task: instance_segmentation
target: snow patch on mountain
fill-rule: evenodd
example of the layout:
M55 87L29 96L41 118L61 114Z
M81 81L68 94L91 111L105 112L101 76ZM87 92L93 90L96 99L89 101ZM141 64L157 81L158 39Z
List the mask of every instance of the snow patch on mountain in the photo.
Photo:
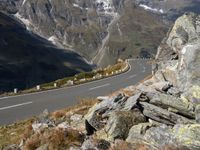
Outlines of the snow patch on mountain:
M96 3L99 11L111 12L113 9L112 4L112 0L96 0Z
M51 38L50 36L48 40L52 42L53 44L57 44L57 40L58 40L55 36L51 36Z
M24 18L18 13L17 12L14 16L18 19L23 22L23 23L26 27L26 29L30 31L31 30L30 27L32 25L30 21L29 20Z
M143 4L138 5L146 10L148 10L154 12L164 13L163 9L161 9L153 8Z
M26 2L28 0L23 0L22 7Z
M72 4L74 8L75 7L79 8L83 10L84 9L88 10L88 8L84 8L75 3Z

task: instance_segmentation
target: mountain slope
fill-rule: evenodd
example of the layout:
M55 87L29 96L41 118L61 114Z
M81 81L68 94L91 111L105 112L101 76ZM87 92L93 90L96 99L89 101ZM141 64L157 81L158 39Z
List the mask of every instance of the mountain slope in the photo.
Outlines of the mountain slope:
M150 53L155 54L155 50L159 43L158 39L162 39L166 30L166 26L154 16L144 10L137 7L132 0L85 0L81 1L71 0L59 0L61 1L53 0L29 0L17 3L20 6L15 16L26 24L28 30L30 30L51 41L59 47L72 50L78 53L89 61L93 62L99 66L105 66L116 62L118 58L124 58L140 56L140 52L144 49ZM141 45L137 41L148 43L147 47L135 46L133 44ZM120 28L123 35L121 40L117 39ZM146 27L146 19L148 18L150 27ZM138 23L134 18L138 18L139 15L141 18ZM157 29L161 30L158 34L154 34ZM139 35L142 31L145 35ZM137 31L138 27L143 29Z
M91 66L88 65L80 56L75 53L70 51L57 48L48 41L32 33L27 31L21 24L14 19L0 12L0 75L0 91L14 90L12 88L26 88L42 83L51 81L60 78L67 76L71 76L78 72L91 70Z
M161 41L167 31L168 26L158 19L158 16L150 13L135 5L132 0L126 0L123 5L118 18L115 22L110 29L110 35L108 41L104 47L104 51L99 56L97 60L97 64L103 65L103 66L107 64L117 62L115 61L119 58L125 59L127 58L146 57L151 57L155 55L157 47Z

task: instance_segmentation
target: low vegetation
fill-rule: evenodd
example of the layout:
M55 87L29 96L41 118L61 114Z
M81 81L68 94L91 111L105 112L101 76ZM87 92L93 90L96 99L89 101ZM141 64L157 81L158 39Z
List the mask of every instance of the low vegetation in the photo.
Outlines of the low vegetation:
M25 146L24 146L26 150L34 150L39 146L40 146L48 141L50 149L53 150L59 149L61 147L65 147L65 148L72 145L80 145L84 138L83 134L75 130L71 129L65 129L67 130L61 129L48 129L50 128L45 129L38 133L34 133L32 126L32 125L37 119L37 117L33 117L33 118L15 123L11 125L4 126L0 126L0 150L7 146L11 144L18 144L23 141L22 140L26 141ZM68 120L69 116L73 114L79 114L83 115L86 114L90 107L97 103L99 101L95 99L81 99L79 103L73 106L60 110L58 110L50 114L50 118L55 121L65 117L65 120Z
M114 75L119 74L128 70L129 68L127 63L120 60L117 64L110 66L106 67L106 68L94 70L90 72L83 72L71 77L68 77L60 79L57 80L49 83L47 83L40 85L40 91L42 90L48 90L52 89L57 88L74 85L77 85L83 83L92 81L97 80L104 78L106 78ZM18 91L17 95L18 94L23 94L35 92L39 91L36 87L35 87L21 91ZM0 96L3 96L16 95L16 94L12 92L10 93L5 93Z
M4 148L3 147L8 145L12 143L14 144L15 143L20 143L20 140L24 137L28 138L31 133L30 131L33 129L31 129L31 125L35 120L35 118L31 118L31 119L26 120L7 126L0 126L0 149Z

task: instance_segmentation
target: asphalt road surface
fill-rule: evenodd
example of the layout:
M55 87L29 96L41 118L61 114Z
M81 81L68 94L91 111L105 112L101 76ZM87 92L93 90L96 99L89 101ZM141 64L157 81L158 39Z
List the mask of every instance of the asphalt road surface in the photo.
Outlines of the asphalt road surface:
M106 95L111 93L117 90L137 83L146 77L146 76L151 74L151 64L147 63L147 60L129 60L130 67L129 71L122 74L107 78L87 83L71 87L66 87L64 88L41 92L22 95L9 97L0 98L0 125L10 124L15 122L41 113L46 109L50 111L54 111L63 108L76 104L81 98L88 98Z

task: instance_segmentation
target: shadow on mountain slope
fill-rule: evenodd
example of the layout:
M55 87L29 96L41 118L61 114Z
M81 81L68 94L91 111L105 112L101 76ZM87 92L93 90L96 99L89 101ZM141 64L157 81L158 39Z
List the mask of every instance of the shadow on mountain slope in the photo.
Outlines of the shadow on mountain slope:
M4 14L0 12L0 91L6 91L13 90L13 88L17 88L22 89L30 87L46 82L52 81L56 79L68 76L71 76L79 72L91 70L91 66L86 63L79 55L73 52L56 48L56 47L46 40L26 30L24 26L11 17Z

